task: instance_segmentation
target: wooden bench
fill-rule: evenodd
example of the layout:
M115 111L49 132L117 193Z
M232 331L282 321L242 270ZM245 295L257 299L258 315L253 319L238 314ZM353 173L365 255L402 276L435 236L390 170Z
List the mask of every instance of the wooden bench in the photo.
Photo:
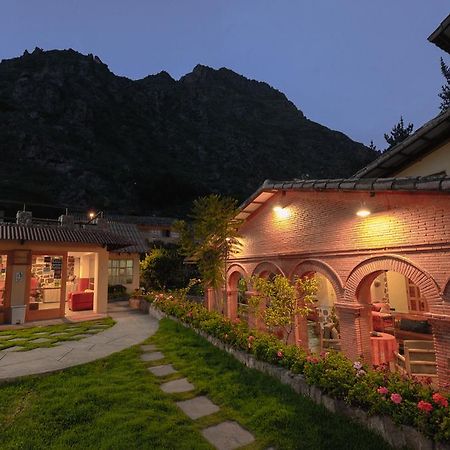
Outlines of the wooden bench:
M436 359L433 341L421 340L404 340L403 345L404 349L404 353L403 355L398 352L395 352L396 359L395 362L395 366L398 371L412 376L437 378Z

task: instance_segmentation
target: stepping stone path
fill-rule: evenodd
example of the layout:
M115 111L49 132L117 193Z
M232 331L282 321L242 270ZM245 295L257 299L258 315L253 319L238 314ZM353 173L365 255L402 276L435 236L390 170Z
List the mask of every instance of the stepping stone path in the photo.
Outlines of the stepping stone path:
M194 390L194 385L190 383L187 379L188 378L180 378L182 379L178 379L161 384L161 388L164 392L169 393L177 393L188 392Z
M141 359L144 361L155 361L163 359L164 357L163 353L159 352L156 352L152 353L145 353L141 355Z
M52 339L44 338L43 337L41 338L34 339L29 342L33 343L39 343L50 342L51 340Z
M181 401L176 403L183 411L187 416L194 420L198 418L218 412L220 408L212 402L205 396L199 396L185 401Z
M173 368L174 367L170 364L166 365L164 365L152 367L149 368L149 371L153 373L154 375L159 377L164 376L178 372Z
M235 421L225 421L218 424L206 428L202 430L202 434L206 440L218 450L234 450L251 443L255 440L254 436ZM187 416L193 420L216 413L221 409L205 396L198 396L188 400L176 402L177 405ZM186 377L170 381L161 384L160 389L167 393L175 393L188 392L194 390L195 386L188 381ZM142 351L146 353L141 354L141 360L146 361L158 361L165 358L164 354L158 350L156 346L151 344L141 346ZM169 375L177 372L171 364L148 367L149 372L158 377Z
M243 428L236 422L228 421L207 428L202 431L203 436L213 445L219 450L232 450L248 444L254 441L253 435Z
M7 339L13 336L14 335L2 335L1 334L0 339Z

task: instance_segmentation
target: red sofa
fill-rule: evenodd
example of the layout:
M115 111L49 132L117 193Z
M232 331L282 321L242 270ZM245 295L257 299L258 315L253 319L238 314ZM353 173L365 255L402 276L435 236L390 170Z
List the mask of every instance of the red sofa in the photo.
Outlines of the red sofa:
M93 308L93 304L94 292L74 292L69 294L69 308L71 311L92 310Z

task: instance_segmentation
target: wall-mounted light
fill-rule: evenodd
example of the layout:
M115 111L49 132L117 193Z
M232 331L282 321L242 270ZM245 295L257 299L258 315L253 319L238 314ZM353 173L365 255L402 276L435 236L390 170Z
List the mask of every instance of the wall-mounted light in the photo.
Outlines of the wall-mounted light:
M95 212L92 212L92 211L88 213L88 216L91 220L94 219L95 216Z
M286 218L290 217L290 212L288 208L284 207L282 207L278 205L273 208L274 211L279 218Z
M357 210L356 215L359 217L364 218L370 215L371 213L370 209L368 209L364 204Z

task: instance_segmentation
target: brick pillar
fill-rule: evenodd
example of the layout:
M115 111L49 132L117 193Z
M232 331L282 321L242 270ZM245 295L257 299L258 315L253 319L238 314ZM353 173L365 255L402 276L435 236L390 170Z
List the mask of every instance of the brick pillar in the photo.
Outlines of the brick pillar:
M341 345L343 353L352 360L356 360L362 357L367 363L371 364L371 349L370 342L371 318L370 305L365 305L357 303L336 303L335 306L338 314L340 325L340 331Z
M207 288L205 291L205 306L209 312L214 310L214 289L212 288Z
M228 290L227 292L226 313L227 317L233 320L237 318L237 312L238 304L237 306L238 294L238 290Z
M429 320L432 326L434 345L436 357L438 380L439 387L447 391L450 390L450 315L442 315L432 314Z

